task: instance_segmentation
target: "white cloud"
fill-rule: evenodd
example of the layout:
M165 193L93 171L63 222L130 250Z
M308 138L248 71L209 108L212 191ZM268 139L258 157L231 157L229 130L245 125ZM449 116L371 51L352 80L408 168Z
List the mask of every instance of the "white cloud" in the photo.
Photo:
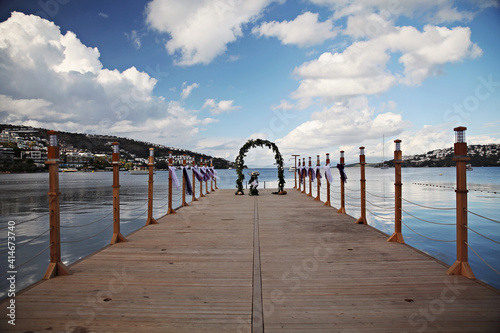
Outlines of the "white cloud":
M396 18L400 16L412 17L418 16L426 19L427 23L437 24L442 23L460 21L467 21L473 18L473 12L467 11L458 11L453 0L419 0L405 1L383 0L308 0L311 2L318 5L328 6L335 11L335 18L341 18L347 16L351 16L364 15L368 12L376 12L386 18L391 17ZM488 1L478 2L472 1L469 3L482 9L489 7L495 6L495 1Z
M121 72L115 69L102 68L97 48L85 47L72 31L63 35L55 24L35 16L14 12L10 18L0 24L0 58L2 62L0 69L0 122L49 128L57 130L118 135L126 135L134 138L172 145L189 146L196 142L195 136L203 127L217 120L210 118L201 119L197 115L197 111L186 109L177 102L169 102L152 94L157 81L146 73L138 71L134 66Z
M281 100L280 104L278 105L273 105L271 106L271 110L290 110L295 108L295 105L286 100Z
M184 99L185 99L191 94L192 90L199 87L199 84L197 83L193 83L182 90L181 94L181 98Z
M323 43L325 40L333 38L337 35L337 33L334 28L333 21L330 19L323 22L319 22L317 13L306 12L296 17L294 21L288 21L278 22L274 21L262 23L260 26L253 28L252 32L256 35L260 37L264 36L269 37L277 37L284 45L292 44L301 47L305 47Z
M208 64L216 57L224 53L228 44L235 41L243 35L242 29L243 25L256 19L265 7L276 0L187 0L183 1L173 0L153 0L146 6L146 21L150 27L160 32L169 34L171 38L166 44L166 48L169 54L179 54L176 65Z
M468 58L473 58L481 55L481 49L470 41L470 29L462 27L450 28L427 25L422 32L413 27L397 27L392 31L367 41L361 41L355 42L341 53L324 52L318 59L305 63L298 67L293 72L301 78L299 89L292 93L292 97L298 99L308 99L316 97L331 100L336 97L341 97L368 94L378 94L386 91L398 83L409 85L418 85L429 76L433 75L439 66L451 62L458 62ZM402 53L398 61L405 67L402 73L393 73L386 67L392 55Z
M143 37L143 34L136 31L137 30L133 30L129 33L125 33L125 35L129 41L131 41L133 45L136 49L140 49L142 46L142 42L141 38Z
M233 111L242 108L239 106L233 106L234 100L221 100L220 102L216 103L214 99L207 99L202 107L202 109L207 108L209 108L212 115L218 115L224 113L229 113Z
M98 15L99 16L103 18L109 18L109 15L101 12L99 12Z
M383 135L390 136L397 135L410 125L408 122L404 121L401 115L393 112L376 113L374 108L369 106L368 101L366 97L356 97L337 104L331 107L318 112L313 113L310 120L300 125L291 131L284 137L276 141L277 145L287 153L291 153L294 151L305 151L318 152L332 147L364 144L364 141L372 139L380 139Z

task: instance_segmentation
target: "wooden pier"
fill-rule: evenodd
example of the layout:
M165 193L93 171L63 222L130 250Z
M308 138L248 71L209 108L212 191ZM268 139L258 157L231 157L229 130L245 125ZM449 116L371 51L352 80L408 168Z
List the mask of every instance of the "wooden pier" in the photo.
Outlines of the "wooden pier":
M110 246L70 266L71 276L59 276L39 283L16 295L16 326L9 325L5 300L1 305L0 331L43 332L334 332L500 332L500 292L477 281L445 274L447 267L428 256L406 245L387 241L387 236L367 225L355 224L355 219L290 188L286 196L273 195L270 190L261 190L259 197L235 196L233 190L218 190L170 215L127 236L127 241Z

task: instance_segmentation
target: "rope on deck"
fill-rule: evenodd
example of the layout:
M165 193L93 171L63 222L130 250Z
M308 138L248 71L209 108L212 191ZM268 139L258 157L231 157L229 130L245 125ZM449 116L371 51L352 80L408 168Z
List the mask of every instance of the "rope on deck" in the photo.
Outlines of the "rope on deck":
M498 271L486 262L467 242L464 242L469 248L470 249L474 252L479 259L480 259L489 267L495 272L499 275L500 275L500 272Z
M404 201L411 204L428 209L441 210L454 210L457 208L455 207L432 207L419 204L408 200L403 198L400 198Z
M469 213L482 218L496 223L500 223L500 221L495 220L481 215L473 212L466 209L464 210Z
M424 222L433 224L442 225L451 225L453 226L457 224L455 223L445 223L429 221L424 219L422 219L408 212L403 209L402 210L403 212L412 217Z
M99 222L103 220L107 217L111 215L113 212L112 210L111 212L107 214L101 218L98 219L86 224L78 225L60 225L61 228L68 228L83 227L91 225Z
M405 226L416 234L420 236L433 241L442 242L456 242L456 238L455 240L440 240L431 238L424 235L420 233L419 233L411 228L403 221L401 221Z
M482 234L467 226L464 227L471 231L486 239L487 239L495 243L500 245L500 242L490 238Z
M62 241L59 243L75 243L87 240L97 236L98 235L102 233L113 225L113 220L107 227L95 234L91 236L82 239L76 240L66 241Z

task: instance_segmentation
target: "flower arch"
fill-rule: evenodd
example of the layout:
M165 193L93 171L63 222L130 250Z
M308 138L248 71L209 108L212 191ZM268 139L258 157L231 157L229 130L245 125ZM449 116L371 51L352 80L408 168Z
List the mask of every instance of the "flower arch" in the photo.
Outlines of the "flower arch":
M245 177L243 173L244 162L244 158L246 154L250 148L254 148L258 146L263 148L265 146L272 150L275 154L275 158L278 169L278 192L283 192L285 183L284 176L283 159L281 154L278 148L274 143L267 140L257 139L251 139L246 142L240 149L239 154L235 160L237 176L238 176L237 181L236 179L237 195L239 192L243 193L243 181Z

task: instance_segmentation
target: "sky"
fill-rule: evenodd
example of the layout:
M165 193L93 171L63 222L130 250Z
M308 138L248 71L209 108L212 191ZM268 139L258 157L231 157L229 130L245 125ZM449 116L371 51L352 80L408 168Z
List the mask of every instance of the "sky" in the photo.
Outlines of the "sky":
M411 155L453 146L455 126L467 126L466 139L469 144L500 143L500 4L498 0L295 0L9 0L0 0L0 122L82 133L115 135L185 149L233 160L247 140L259 138L275 142L289 166L292 153L306 157L320 155L323 164L327 152L335 163L344 149L347 163L359 161L359 147L364 145L368 163L392 158L395 139L401 139L403 155ZM271 150L256 148L248 152L245 164L255 167L272 166L275 161Z

